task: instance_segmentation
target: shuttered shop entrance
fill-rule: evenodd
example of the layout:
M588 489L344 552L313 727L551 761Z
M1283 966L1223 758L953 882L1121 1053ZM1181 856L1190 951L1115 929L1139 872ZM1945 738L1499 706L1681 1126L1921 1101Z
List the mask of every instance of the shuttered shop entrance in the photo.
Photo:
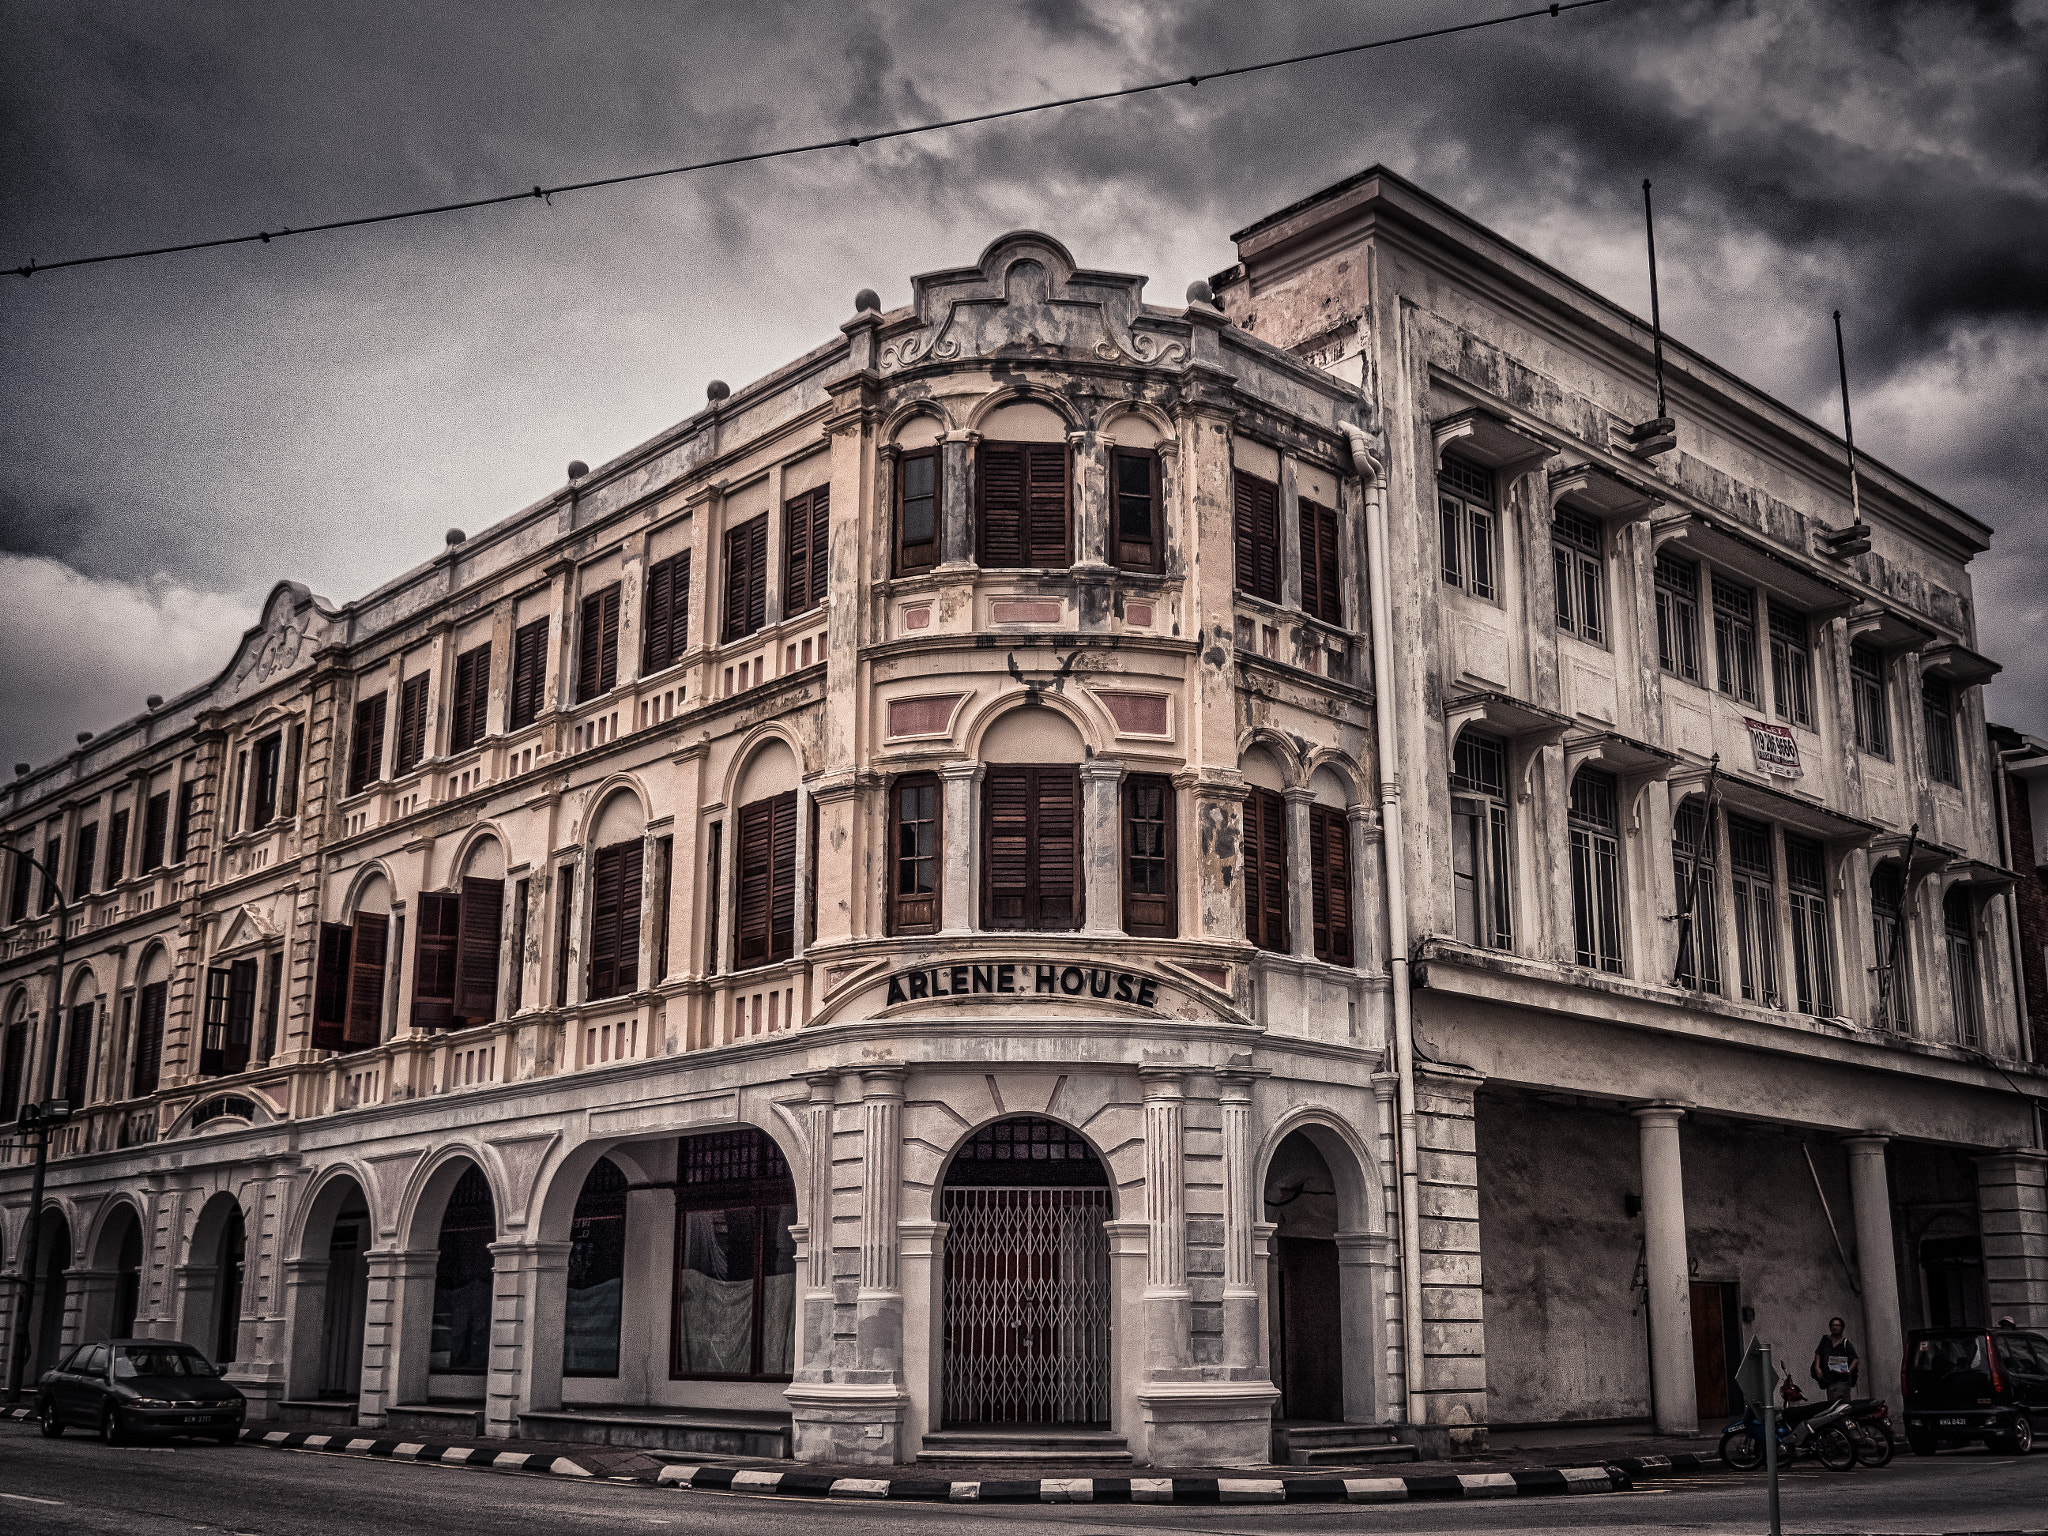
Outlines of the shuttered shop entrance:
M942 1194L941 1217L948 1223L944 1280L943 1420L947 1426L1022 1425L1106 1426L1110 1418L1110 1269L1104 1223L1114 1215L1103 1166L1076 1131L1045 1118L1020 1117L984 1127L954 1159Z

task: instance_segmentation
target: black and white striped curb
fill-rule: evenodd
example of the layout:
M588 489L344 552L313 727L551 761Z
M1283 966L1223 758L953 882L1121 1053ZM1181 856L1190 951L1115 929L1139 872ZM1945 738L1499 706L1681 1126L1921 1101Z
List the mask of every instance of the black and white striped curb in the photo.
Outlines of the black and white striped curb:
M242 1443L272 1449L314 1451L475 1468L489 1471L535 1473L590 1479L594 1474L565 1457L507 1451L498 1453L487 1448L438 1446L433 1444L299 1432L263 1431L252 1427L242 1434Z
M664 1468L656 1480L662 1485L739 1493L855 1499L1001 1503L1124 1503L1213 1504L1304 1502L1383 1503L1622 1491L1631 1485L1619 1467L1593 1467L1419 1477L1353 1478L1093 1478L971 1482L957 1481L836 1478L813 1474L674 1465Z

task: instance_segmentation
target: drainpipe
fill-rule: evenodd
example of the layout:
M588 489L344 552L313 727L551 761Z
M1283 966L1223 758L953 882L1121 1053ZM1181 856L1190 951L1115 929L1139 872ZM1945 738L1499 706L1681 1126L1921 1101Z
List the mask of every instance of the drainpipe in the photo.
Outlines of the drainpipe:
M1385 895L1388 917L1392 1032L1397 1075L1399 1205L1406 1420L1417 1430L1423 1423L1423 1396L1420 1385L1423 1358L1422 1277L1419 1244L1417 1114L1410 985L1408 917L1405 902L1401 796L1388 580L1388 531L1382 465L1362 427L1343 425L1363 491L1366 526Z

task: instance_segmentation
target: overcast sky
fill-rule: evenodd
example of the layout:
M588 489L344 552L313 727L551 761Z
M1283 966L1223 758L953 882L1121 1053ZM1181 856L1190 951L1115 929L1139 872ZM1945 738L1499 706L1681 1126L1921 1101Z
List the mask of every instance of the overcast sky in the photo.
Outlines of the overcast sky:
M863 286L903 304L912 273L971 261L996 233L1030 225L1060 237L1084 264L1149 274L1156 303L1233 260L1228 231L1378 160L1619 302L1647 314L1638 183L1655 177L1668 331L1833 429L1840 426L1829 310L1847 312L1859 445L1996 528L1994 550L1973 565L1983 646L2007 667L1988 692L1993 718L2048 735L2048 0L1969 4L1616 0L1560 18L941 135L355 232L0 280L0 762L49 760L73 741L216 672L278 578L345 601L559 485L569 458L601 462L701 406L708 379L746 382L832 335ZM1029 0L1019 4L358 3L343 6L12 0L0 22L0 267L294 224L654 166L1203 70L1521 8L1514 0L1395 3Z

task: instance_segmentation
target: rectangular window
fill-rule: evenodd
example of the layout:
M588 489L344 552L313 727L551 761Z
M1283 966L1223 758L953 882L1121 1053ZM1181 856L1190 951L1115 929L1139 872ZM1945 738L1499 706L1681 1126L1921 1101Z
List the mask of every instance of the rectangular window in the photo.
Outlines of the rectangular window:
M292 724L288 732L278 796L278 816L288 820L296 817L298 808L298 786L302 762L306 726L302 720Z
M251 831L267 827L277 818L280 786L283 768L283 733L279 732L265 736L257 742L253 751L252 811L249 824Z
M1508 759L1506 743L1467 728L1458 739L1450 782L1452 794L1452 865L1455 935L1469 944L1502 949L1513 948L1510 841L1506 779Z
M1352 927L1350 838L1348 813L1337 809L1318 805L1310 807L1310 832L1311 907L1314 953L1319 960L1346 967L1355 964Z
M980 564L987 568L1062 568L1072 564L1068 451L1064 443L982 443L978 450Z
M934 933L940 928L939 853L941 833L940 786L936 777L924 773L898 779L891 790L893 867L890 889L890 933L895 934Z
M356 1049L380 1044L385 1010L385 970L391 920L385 914L358 913L354 921L349 954L348 992L344 1028L344 1048Z
M170 816L170 792L166 790L149 797L145 804L142 840L141 871L145 875L164 867ZM180 807L190 804L189 791L196 781L188 781L180 787ZM182 862L184 854L181 848L174 856Z
M14 854L8 913L8 922L18 923L24 920L28 913L35 868L24 854L18 852Z
M1659 662L1661 669L1691 682L1700 682L1699 656L1698 565L1670 556L1658 556L1654 576Z
M1775 901L1775 862L1772 845L1773 833L1770 826L1730 815L1728 822L1733 897L1743 999L1774 1007L1781 1006L1775 951L1777 913Z
M587 596L582 600L578 637L578 703L587 702L609 693L617 684L620 598L620 584L614 583Z
M1690 989L1720 993L1716 834L1702 798L1695 795L1681 804L1674 817L1673 846L1675 893L1679 909L1677 984Z
M419 765L426 755L428 715L428 674L422 673L402 680L399 697L399 723L395 749L394 775L403 775Z
M1798 1010L1819 1017L1836 1016L1832 939L1825 888L1825 855L1820 843L1787 834L1785 844Z
M237 754L233 782L233 792L231 810L225 827L229 835L245 829L242 819L248 780L249 756L247 750Z
M1972 907L1967 890L1960 886L1949 889L1943 903L1945 947L1957 1044L1976 1049L1982 1042L1981 987Z
M797 1292L795 1248L788 1229L797 1220L794 1186L786 1163L770 1138L756 1130L746 1129L682 1138L675 1186L676 1227L671 1346L672 1377L789 1379L793 1369Z
M494 1021L498 1016L498 994L504 902L504 881L466 876L461 882L454 1016L459 1027Z
M1287 920L1288 877L1287 870L1286 805L1280 794L1256 787L1249 790L1244 806L1243 871L1247 939L1259 948L1285 953L1292 949Z
M448 1029L453 1023L456 953L459 934L460 897L453 893L421 891L416 901L414 991L410 1021L415 1029L433 1030Z
M456 658L450 729L450 752L457 753L468 751L483 741L487 734L492 648L488 642L460 654Z
M1136 936L1171 938L1177 936L1175 790L1171 779L1163 775L1127 774L1122 787L1124 876L1122 896L1124 932Z
M1715 575L1711 581L1719 691L1737 700L1754 705L1760 701L1757 689L1758 661L1754 591Z
M206 1076L234 1075L247 1069L254 1033L259 972L259 960L251 958L235 961L231 966L210 968L208 974L205 1021L201 1044L200 1073Z
M1576 957L1577 964L1619 974L1622 970L1618 782L1613 774L1590 767L1581 768L1572 781L1568 826L1572 871Z
M1443 460L1438 477L1443 581L1469 592L1472 596L1490 601L1497 598L1498 528L1495 475L1492 470L1448 454Z
M902 454L898 464L896 575L903 576L921 573L940 564L939 513L939 452L936 448Z
M73 1005L68 1011L69 1016L62 1088L63 1097L75 1111L82 1108L88 1103L90 1093L89 1074L96 1002L88 1001Z
M739 808L737 845L738 887L736 910L736 969L784 961L794 953L797 829L797 793L792 790Z
M62 838L52 838L45 843L42 861L45 873L41 883L39 913L47 912L53 908L59 898L62 845Z
M1274 483L1237 471L1234 475L1233 523L1235 591L1276 604L1280 601L1280 554L1279 487Z
M514 634L513 668L510 689L508 730L518 730L530 725L538 718L545 698L545 679L548 645L549 620L544 616L520 627Z
M574 923L575 870L573 866L565 864L558 867L554 883L557 893L554 1001L557 1007L567 1006L570 1000L570 963Z
M1556 510L1553 526L1553 568L1557 622L1560 629L1598 646L1605 643L1602 527L1598 521L1562 506Z
M983 927L992 930L1063 931L1079 928L1082 914L1080 863L1078 772L1071 766L1020 767L1003 765L988 767L984 783Z
M323 922L320 926L311 1044L315 1049L342 1050L345 1046L349 976L353 931L348 924Z
M125 807L114 812L109 825L109 837L106 851L104 885L107 890L113 890L125 877L126 857L130 823L130 811Z
M1339 520L1336 511L1303 498L1298 501L1299 515L1302 611L1329 624L1343 627L1344 611L1339 536Z
M707 860L706 974L717 974L721 969L721 941L723 888L722 839L723 821L712 823L708 829Z
M140 990L133 1095L139 1097L155 1092L160 1083L162 1046L167 1017L168 981L145 984Z
M725 609L722 640L730 643L762 629L766 623L767 517L764 513L727 531L724 540L725 584Z
M71 898L74 902L86 899L93 887L94 867L97 855L98 823L92 823L79 828L73 856L74 862Z
M1113 465L1115 500L1114 563L1127 570L1156 571L1163 567L1164 531L1162 527L1159 458L1154 450L1116 450Z
M1811 728L1813 724L1812 691L1812 659L1809 624L1805 615L1783 609L1775 601L1770 605L1769 622L1775 711L1779 717L1799 726Z
M643 617L643 675L651 675L676 664L688 649L691 560L691 552L686 550L650 566L646 580L646 596Z
M0 1126L13 1126L17 1120L25 1097L23 1080L27 1069L27 1054L29 1027L24 1021L5 1026L4 1047L0 1047Z
M387 694L381 691L370 698L358 701L354 711L347 792L351 795L359 793L381 779L387 699Z
M507 1013L514 1016L525 1007L524 981L526 945L530 913L531 879L521 879L514 884L512 908L512 930L506 952L512 962Z
M1903 930L1903 885L1900 864L1889 860L1871 873L1870 886L1873 942L1875 952L1877 985L1877 1020L1880 1027L1902 1034L1910 1032L1910 991L1907 947Z
M590 948L586 1001L629 995L638 990L645 840L637 838L598 849L592 862Z
M267 1061L275 1054L283 972L285 967L284 952L275 949L265 957L264 986L259 1022L260 1035L255 1049L259 1060Z
M1929 774L1936 782L1959 787L1959 770L1954 727L1955 713L1952 692L1948 685L1939 679L1922 678L1922 715Z
M1849 664L1856 743L1860 750L1887 759L1891 754L1884 658L1874 647L1858 644L1851 647Z
M655 981L664 980L669 974L670 940L673 912L674 839L672 835L659 838L656 844L655 890L658 894L658 909L655 914L656 934ZM816 805L813 801L814 824L813 828L814 848Z
M820 486L785 502L785 576L782 609L785 618L821 605L827 594L829 571L829 486Z
M173 863L184 863L188 852L192 820L198 786L197 781L188 779L178 784L176 816L172 831L170 857ZM160 824L153 844L158 850L160 863L163 841ZM151 844L150 820L145 821L145 854ZM155 818L155 799L145 811L148 817Z

